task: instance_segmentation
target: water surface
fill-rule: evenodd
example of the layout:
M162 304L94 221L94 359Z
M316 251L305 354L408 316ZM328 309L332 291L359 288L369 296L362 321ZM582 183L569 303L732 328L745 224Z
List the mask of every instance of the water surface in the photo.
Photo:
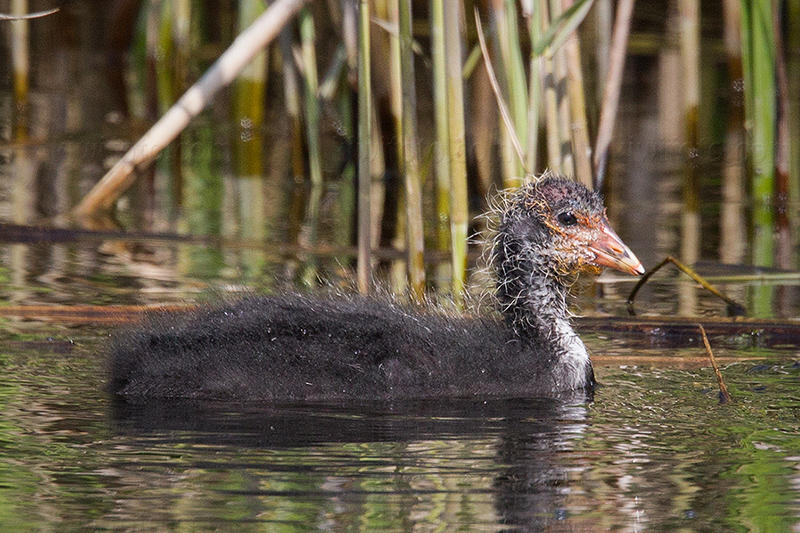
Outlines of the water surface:
M550 400L521 398L488 401L469 399L412 402L293 405L211 402L153 402L137 405L112 402L104 392L103 332L89 327L69 328L41 325L50 335L7 334L0 355L4 378L0 384L0 432L3 443L0 471L0 520L7 529L108 530L363 530L506 529L572 531L719 531L726 530L789 531L798 528L800 465L800 370L795 352L744 350L738 355L758 358L727 365L723 371L735 403L721 406L711 369L616 364L597 368L603 386L590 398L579 395ZM629 358L656 353L692 357L696 348L632 352L589 335L588 348Z

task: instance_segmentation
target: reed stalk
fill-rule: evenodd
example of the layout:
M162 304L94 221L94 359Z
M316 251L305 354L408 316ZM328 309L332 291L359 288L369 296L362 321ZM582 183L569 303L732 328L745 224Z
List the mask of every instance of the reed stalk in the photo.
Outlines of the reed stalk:
M767 0L741 0L742 25L743 65L745 85L745 104L746 124L750 140L749 152L751 188L753 199L753 209L752 213L753 231L752 257L755 264L770 266L773 262L774 247L773 242L774 220L772 202L775 186L774 179L775 157L775 42L773 30L771 1Z
M159 115L176 102L178 94L174 66L173 17L171 0L151 0L147 3L146 20L146 62L147 74L145 111L147 120L156 121ZM171 206L176 213L183 204L184 177L180 141L164 147L164 156L158 164L170 178ZM142 179L144 186L138 188L137 200L145 199L148 189L154 191L156 165L149 165L142 171ZM139 202L139 206L147 205L146 202ZM144 209L136 209L137 214Z
M161 0L149 0L145 9L145 79L144 90L145 94L144 113L148 120L156 120L159 115L159 91L158 68L160 12Z
M566 79L571 118L570 131L572 136L573 156L575 167L575 176L578 181L591 188L593 184L592 155L587 118L585 88L581 58L580 44L577 34L573 32L564 44L566 68ZM567 10L574 6L574 0L562 0L562 9Z
M720 217L720 237L719 256L722 263L741 263L744 259L747 235L744 208L745 200L743 167L744 159L742 150L745 143L743 103L738 101L742 92L735 90L742 77L742 57L740 0L724 0L723 5L724 29L724 45L727 58L730 87L733 92L728 113L724 151L722 183L722 197Z
M170 0L158 0L152 4L156 26L153 44L155 45L155 49L151 51L155 59L156 74L157 114L161 114L172 106L177 99L178 91L173 63L175 50L173 38L173 14L170 8Z
M513 126L520 143L523 147L528 145L528 101L529 95L524 64L522 57L517 10L515 0L502 0L502 4L497 1L495 20L500 52L502 71L502 78L507 91L506 98L512 119ZM505 143L504 157L506 167L505 182L507 186L514 186L519 184L519 179L525 175L523 167L524 161L518 160L508 138Z
M547 142L548 166L551 171L560 175L563 171L561 163L561 154L558 113L558 100L554 59L550 53L544 56L544 67L543 71L544 81L545 109L545 115ZM543 29L548 27L551 19L547 2L541 2L541 18L539 22Z
M191 25L192 9L191 0L172 0L172 13L173 17L172 32L173 45L175 51L173 63L176 93L173 98L175 99L186 90L188 78L188 65L191 49Z
M401 38L399 32L399 0L375 0L373 4L375 13L373 21L379 21L384 32L376 50L376 57L385 56L388 48L388 69L382 66L382 71L388 70L389 78L388 88L389 110L393 132L387 133L384 141L389 140L383 149L389 152L389 145L394 148L394 154L387 153L389 166L388 173L382 171L381 176L394 176L399 174L401 181L397 182L391 179L381 180L386 183L381 204L384 211L379 219L382 221L388 217L393 217L387 230L392 233L390 244L392 248L402 253L402 257L391 261L389 276L389 285L395 295L402 296L408 293L409 270L408 261L407 212L405 178L403 171L404 151L403 116L403 86L401 56ZM395 212L386 214L387 209Z
M425 285L424 238L422 204L422 191L419 164L417 112L412 25L412 9L411 0L399 0L399 34L402 89L403 174L405 182L406 198L407 246L409 275L411 295L420 302L424 297Z
M557 109L558 133L558 142L561 172L568 176L575 176L571 129L572 124L570 104L565 88L567 71L565 53L563 48L553 49L553 69ZM550 0L550 24L554 25L556 20L561 16L561 5L560 0Z
M240 126L239 134L234 140L234 163L237 175L250 176L254 179L260 178L263 172L263 140L262 129L264 124L266 83L267 77L267 50L258 53L250 63L244 67L234 85L233 113L235 122ZM254 22L264 11L259 1L243 0L238 3L238 28L245 28Z
M27 136L27 130L26 119L28 104L30 78L29 49L29 22L25 19L11 21L11 47L14 96L15 100L14 127L14 132L16 140L24 140ZM11 17L25 17L28 13L28 0L11 0Z
M601 190L604 181L609 150L615 125L628 42L633 12L634 0L619 0L615 20L608 74L605 80L601 108L600 119L593 157L595 176L595 190Z
M788 95L800 95L800 2L789 1L785 3L786 7L786 52L788 88ZM789 99L788 119L789 133L789 201L795 205L800 201L800 99L793 97ZM790 223L795 234L795 243L800 232L800 214L795 210L790 210Z
M241 34L231 46L212 66L178 101L109 171L84 198L76 208L75 213L79 219L86 220L103 211L109 211L117 200L134 181L133 170L147 164L188 125L193 118L198 115L220 89L229 84L238 73L260 50L274 39L289 20L304 4L306 0L276 0L257 21Z
M503 123L504 128L503 130L507 135L511 145L514 149L515 154L520 162L525 162L524 151L516 133L512 118L503 98L499 83L495 74L485 40L478 11L475 10L476 25L480 46L485 59L485 64L487 75L497 103Z
M232 137L232 174L230 187L240 214L240 225L236 228L238 236L248 239L263 241L266 235L268 213L264 176L264 126L266 87L268 72L268 50L263 50L254 56L250 63L245 66L233 85L232 116L238 128L238 134ZM247 28L265 11L262 4L256 0L241 0L236 11L236 27L240 29ZM263 271L266 263L265 254L250 250L242 250L240 257L244 270L249 273L258 273ZM283 82L291 79L292 71Z
M192 235L220 236L223 229L222 205L224 196L222 175L219 168L214 132L211 126L205 125L187 132L187 137L191 138L191 150L185 150L184 157L186 180L186 207L181 218L184 232ZM179 271L183 274L202 278L206 276L216 277L225 266L222 248L217 247L192 246L179 248L178 257ZM249 202L242 203L243 218L251 222L258 221L247 209L263 199L263 194L259 194L257 198L250 198ZM243 251L243 255L252 254L253 250Z
M171 92L168 103L163 109L168 109L187 89L189 82L189 59L191 51L191 25L192 11L191 0L172 0L171 8L172 21L167 27L171 29L171 41L170 45L173 52L169 58L171 62ZM184 179L183 158L183 143L179 142L173 145L171 152L171 173L173 185L173 196L176 200L177 205L181 205L183 198Z
M610 0L595 0L593 12L594 16L593 33L593 37L591 41L594 48L593 54L595 66L594 79L594 92L597 104L603 100L604 87L600 82L607 79L610 65L613 19L613 2Z
M303 76L305 83L305 115L308 155L309 172L312 186L321 187L323 182L319 135L320 125L319 87L316 54L316 40L314 20L308 8L300 11L299 18L301 45ZM319 206L308 206L313 210L318 209Z
M789 134L790 106L789 86L787 72L786 49L783 42L782 31L783 23L781 9L782 2L775 2L773 6L773 29L775 42L776 106L776 117L777 125L776 129L775 166L775 220L776 224L775 255L775 267L789 270L793 268L793 250L789 217L790 194L789 187L789 168L790 146Z
M371 276L371 202L372 186L371 171L372 155L372 105L370 53L370 12L368 0L360 0L358 15L358 171L358 243L357 278L359 291L363 294L369 292Z
M293 38L292 31L288 28L281 31L280 46L282 58L282 74L285 105L290 124L291 166L293 178L296 183L302 183L304 179L305 169L303 132L303 124L301 115L300 92L300 84L299 75L293 59Z
M450 179L450 215L452 286L454 300L457 306L462 306L464 290L466 284L468 231L469 219L466 156L466 135L464 111L465 107L462 71L461 66L463 62L463 29L461 23L464 17L460 0L444 0L444 18L452 22L445 27L444 42L446 66L447 108L449 141L448 150L451 174Z
M691 265L699 259L700 247L699 177L697 165L700 88L700 23L699 0L678 0L680 49L682 58L684 121L685 135L684 140L686 157L683 170L683 195L681 260Z
M745 87L745 105L746 127L749 133L748 166L752 199L752 243L751 254L753 263L762 266L772 266L774 259L774 227L773 196L775 188L775 46L772 6L770 0L741 0L742 25L742 52ZM749 306L754 316L764 316L771 313L772 293L770 287L755 287L750 296L751 300Z
M342 0L342 29L343 39L349 70L349 75L348 80L353 88L355 89L357 83L358 55L358 0Z
M356 145L355 130L355 111L354 92L348 82L346 82L347 76L340 76L340 87L337 98L337 103L341 124L341 133L344 137L342 140L346 150L346 161L341 173L339 193L339 223L336 229L337 244L343 247L349 247L353 241L353 226L352 222L357 211L356 206L357 199L356 190L356 163L353 157L353 149ZM343 257L338 261L343 265L349 265L352 258Z
M300 11L298 19L300 30L302 67L304 82L304 90L306 138L308 153L308 163L311 185L305 218L304 245L312 251L303 271L302 279L305 286L314 286L317 282L317 263L315 257L315 249L318 243L319 218L323 191L323 180L320 147L320 119L319 86L316 53L316 34L314 21L309 9L305 8Z
M542 94L542 76L544 68L544 60L541 54L535 54L532 45L529 59L528 104L528 143L526 151L526 165L527 171L533 174L537 173L540 113ZM540 2L535 1L530 4L531 10L528 14L527 19L531 43L537 43L541 39L542 29L541 23L542 17Z
M446 29L444 15L444 2L440 0L431 0L429 4L430 8L431 48L433 83L433 105L435 130L434 153L434 164L436 180L437 242L439 249L443 251L450 249L450 205L451 173L449 155L449 120L447 94L447 61L445 49L445 35ZM444 270L450 265L440 264L438 270L437 278L444 278ZM451 19L451 24L455 24L455 20Z

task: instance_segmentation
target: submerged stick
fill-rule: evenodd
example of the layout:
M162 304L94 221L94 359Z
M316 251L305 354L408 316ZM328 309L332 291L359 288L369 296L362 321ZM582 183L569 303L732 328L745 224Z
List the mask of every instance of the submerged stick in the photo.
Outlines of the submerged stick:
M692 269L684 264L679 260L671 256L667 256L657 265L649 270L641 277L632 290L627 301L629 315L635 316L634 301L635 297L639 290L650 277L668 263L671 263L688 275L697 282L704 288L727 303L729 313L736 316L740 316L746 314L746 308L742 305L721 293L720 291L706 281Z
M229 84L257 53L273 40L294 14L305 4L307 0L277 0L251 26L238 36L233 43L202 77L162 117L109 171L84 198L74 212L80 217L89 217L98 212L110 210L116 201L134 181L133 173L136 168L150 163L163 148L173 141L188 124L195 117L204 109L218 91Z
M732 399L728 391L712 351L703 325L698 323L698 324L708 356L716 376L720 393L720 404L732 403Z

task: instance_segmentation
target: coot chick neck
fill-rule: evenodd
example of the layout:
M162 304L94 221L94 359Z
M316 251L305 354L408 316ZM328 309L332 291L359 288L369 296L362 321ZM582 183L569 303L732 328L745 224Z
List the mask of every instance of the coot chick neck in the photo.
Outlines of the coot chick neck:
M570 324L567 300L569 289L579 273L586 271L598 273L604 267L611 267L632 274L644 273L642 265L611 228L607 220L601 197L575 182L548 174L539 180L520 187L501 200L497 209L499 216L492 249L498 303L507 323L521 339L540 346L556 361L579 368L590 364L586 348Z

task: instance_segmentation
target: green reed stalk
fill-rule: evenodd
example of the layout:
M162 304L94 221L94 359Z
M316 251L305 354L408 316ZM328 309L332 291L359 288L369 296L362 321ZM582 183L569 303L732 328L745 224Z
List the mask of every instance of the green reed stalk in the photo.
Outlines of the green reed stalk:
M205 125L185 133L187 138L191 138L190 149L185 150L183 154L184 171L186 175L186 203L182 218L182 230L194 235L220 236L223 230L223 178L219 166L219 159L215 144L215 134L211 125ZM216 279L225 265L225 259L221 248L211 246L191 247L179 247L178 263L181 273L200 279ZM263 194L259 194L258 197L242 205L242 219L252 223L257 221L250 217L251 213L246 210L259 201L263 204ZM259 258L255 260L262 263L264 258Z
M447 79L446 68L444 6L442 0L431 0L430 5L431 49L433 81L433 97L435 132L434 153L434 165L436 178L437 242L439 249L444 251L450 249L450 191L451 187L449 151L449 122L447 95ZM439 271L443 275L448 265L441 263ZM457 25L459 20L450 18L449 25Z
M280 40L280 46L282 58L282 74L285 106L291 127L291 164L292 174L296 183L303 183L305 171L303 124L301 116L300 91L300 81L293 57L293 39L292 32L288 29L281 31Z
M319 85L316 58L316 41L314 20L308 7L300 11L299 16L301 47L303 63L303 74L305 82L305 110L308 148L309 170L312 185L321 187L323 182L319 137L320 125ZM311 209L318 209L319 206L310 206Z
M774 233L775 225L772 201L775 188L775 59L774 55L775 47L772 19L771 0L742 0L741 6L742 24L743 69L745 82L745 107L746 125L750 141L748 149L750 188L753 199L752 210L752 247L751 252L753 264L772 266L774 259ZM772 293L770 287L756 287L751 294L749 308L755 316L765 316L771 313Z
M516 4L515 0L503 0L502 4L498 1L494 7L495 14L494 18L498 39L500 55L500 76L507 93L506 97L514 128L522 146L527 146L528 112L528 91L525 70L521 52L521 47ZM517 183L519 178L525 174L521 164L511 144L511 140L506 132L505 126L501 125L501 130L504 148L503 152L504 182L508 187Z
M559 122L558 119L558 98L556 90L556 85L554 67L554 63L552 55L548 54L544 58L544 67L543 72L544 80L545 114L547 142L548 166L549 170L558 174L562 172L560 148ZM543 28L548 27L550 19L549 10L546 2L541 2L541 19L539 22Z
M256 180L263 172L263 141L262 130L264 119L264 109L267 74L267 51L262 51L244 68L235 82L233 108L235 123L239 125L240 133L234 140L234 163L237 174L241 176L251 176ZM260 1L242 0L238 4L238 28L246 28L263 13L264 7Z
M233 84L233 118L238 127L237 135L232 137L233 149L233 172L231 189L235 196L240 216L239 226L236 233L241 237L256 240L263 240L266 233L266 202L264 196L264 184L262 176L264 171L263 140L264 105L267 71L267 51L262 51L257 54L251 62L246 65ZM235 28L239 31L249 26L265 9L259 2L252 0L240 0L237 6ZM239 257L245 272L252 274L262 271L265 263L264 255L251 250L243 250Z
M323 191L323 181L320 148L320 120L319 87L316 59L316 41L314 20L308 7L299 12L299 18L303 75L305 82L305 114L309 172L311 180L311 186L306 216L307 234L307 245L311 248L315 248L318 243L319 216ZM317 278L317 263L315 259L307 261L302 278L305 285L312 286L316 284ZM312 258L315 257L315 250L312 250Z
M526 146L528 142L528 91L525 68L521 50L521 44L516 4L516 0L505 0L505 7L504 11L506 36L505 44L504 61L508 75L509 85L509 99L512 115L518 137L522 146ZM522 177L525 173L522 167L522 162L517 162L517 172L516 177Z
M572 125L569 101L564 90L567 71L565 54L562 47L553 51L553 65L554 81L556 89L558 130L559 156L561 161L561 172L568 176L574 176L575 172L571 130ZM561 7L560 0L550 0L550 17L552 26L561 16Z
M462 39L463 30L460 23L463 17L461 0L444 0L444 18L452 22L445 27L444 42L446 62L447 105L449 144L448 148L451 174L450 203L451 210L450 217L452 276L452 284L455 303L459 306L463 305L463 295L466 282L468 229L469 219L466 156L466 136L465 131L463 79L461 66L463 62Z
M358 176L358 250L357 273L359 292L364 293L369 292L371 277L371 183L372 105L370 53L370 13L368 0L360 0L358 16Z
M407 240L408 265L412 296L421 301L424 297L425 285L424 239L421 178L419 168L419 153L417 145L418 134L414 60L412 25L412 9L411 0L399 0L399 29L402 93L403 171L406 192Z
M572 121L570 129L572 134L573 154L575 165L576 179L591 189L593 182L593 175L591 163L591 148L587 118L584 81L581 60L580 43L577 34L573 33L564 43L565 59L567 67L567 88ZM573 6L573 0L565 0L565 7L569 8Z
M172 80L171 84L172 94L169 102L170 106L179 99L189 86L189 59L191 51L191 19L192 15L191 0L172 0L171 10L172 14L171 31L171 37L173 53L171 58L172 66ZM174 197L180 201L183 196L184 176L183 167L183 143L178 142L173 145L172 158L172 173Z
M775 43L772 20L772 8L770 0L741 0L742 25L743 65L745 84L745 104L746 126L750 134L749 158L751 167L751 189L753 197L753 242L752 254L754 263L764 266L773 265L773 242L774 220L772 205L774 188L775 146Z
M542 93L542 77L544 66L544 60L542 56L534 53L533 44L539 42L542 33L541 28L541 8L539 2L532 2L532 9L528 17L528 24L532 46L529 59L528 130L528 145L526 151L526 167L528 172L536 175L537 169L540 112Z
M183 86L179 87L176 66L180 61L175 51L174 19L173 4L167 1L151 1L148 19L148 48L148 54L154 74L151 99L148 103L148 118L154 120L172 106L178 99ZM164 155L157 164L167 168L167 173L171 178L170 188L174 206L182 206L184 202L184 179L181 134L177 136L178 142L170 143L164 150Z

